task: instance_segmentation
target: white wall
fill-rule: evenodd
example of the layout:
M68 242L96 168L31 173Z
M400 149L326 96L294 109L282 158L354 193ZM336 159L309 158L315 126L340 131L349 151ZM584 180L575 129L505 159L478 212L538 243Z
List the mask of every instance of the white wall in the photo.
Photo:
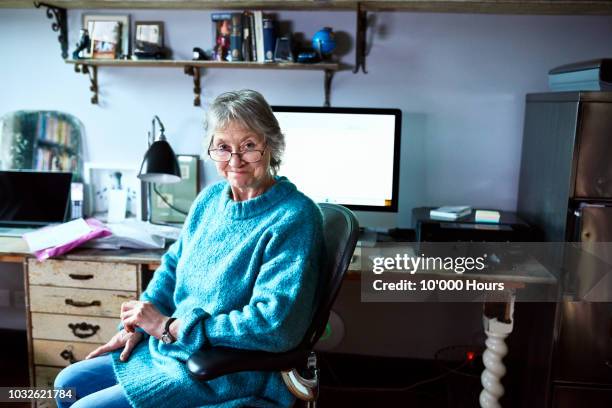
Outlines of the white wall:
M374 22L371 51L367 60L368 75L339 72L333 80L332 106L399 107L404 113L399 217L386 218L386 224L410 225L410 209L416 205L461 204L514 210L516 203L524 102L526 92L547 91L547 70L560 64L611 55L612 16L526 16L412 13L373 13ZM0 35L2 46L0 73L0 114L19 109L55 109L73 113L84 122L87 133L87 160L137 166L145 148L145 138L153 114L159 114L166 125L168 137L178 152L193 153L201 151L203 110L192 106L192 80L179 69L137 68L103 68L99 70L100 106L91 105L88 79L61 60L58 42L42 9L4 10L0 11ZM204 100L209 101L223 91L248 87L261 91L272 104L321 105L323 101L323 73L225 69L207 71L202 79ZM211 48L211 31L209 11L137 11L129 12L133 20L164 20L167 45L173 49L175 58L190 59L192 46ZM300 12L279 12L279 19L293 21L294 30L310 36L323 25L350 35L350 52L341 58L347 63L354 64L355 15L351 12ZM75 48L83 10L69 10L70 52ZM210 166L204 179L216 178ZM104 10L108 14L125 12Z

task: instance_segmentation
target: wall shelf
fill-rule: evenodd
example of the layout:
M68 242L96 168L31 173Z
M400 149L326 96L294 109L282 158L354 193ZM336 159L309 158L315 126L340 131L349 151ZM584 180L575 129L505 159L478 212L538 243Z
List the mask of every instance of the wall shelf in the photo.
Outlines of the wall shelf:
M102 9L106 8L119 9L244 9L313 10L317 9L334 10L356 10L357 4L361 3L362 8L369 11L394 10L426 12L475 13L514 14L565 14L572 15L579 14L612 15L612 2L608 0L372 0L359 2L354 0L266 0L252 1L230 0L221 1L217 0L105 0L51 0L47 3L66 9ZM31 0L4 0L0 2L0 7L9 8L33 7Z
M75 60L69 59L64 62L75 65L75 71L88 74L91 82L90 90L94 93L91 99L92 104L98 104L98 92L97 73L98 67L129 67L140 68L145 67L168 68L182 68L185 74L193 77L194 85L194 106L201 106L201 89L200 85L202 69L224 68L229 69L259 69L323 71L325 75L324 80L324 89L325 95L324 106L330 106L330 98L331 82L336 71L349 68L341 64L326 62L310 64L296 63L280 63L272 62L268 63L248 62L197 61L187 60L139 60L85 59Z

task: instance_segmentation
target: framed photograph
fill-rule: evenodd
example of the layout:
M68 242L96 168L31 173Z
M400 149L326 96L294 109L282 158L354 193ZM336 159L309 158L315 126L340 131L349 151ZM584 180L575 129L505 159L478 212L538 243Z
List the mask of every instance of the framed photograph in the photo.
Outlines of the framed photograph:
M113 15L83 14L83 28L88 30L89 35L91 39L91 46L87 53L83 53L85 58L127 58L130 53L130 20L129 15ZM113 57L109 56L114 53Z
M198 155L177 155L182 179L180 182L172 184L153 184L151 190L151 219L153 222L168 223L183 223L187 215L181 213L188 212L199 191L199 170L200 164Z
M137 50L146 51L152 48L164 48L164 37L163 22L159 21L141 21L139 22L135 22L135 49Z
M127 217L135 217L141 220L141 181L137 177L138 173L138 169L107 163L99 163L85 162L84 167L85 195L85 213L89 216L94 216L106 220L109 207L109 200L116 196L115 192L122 191L127 200L126 205Z

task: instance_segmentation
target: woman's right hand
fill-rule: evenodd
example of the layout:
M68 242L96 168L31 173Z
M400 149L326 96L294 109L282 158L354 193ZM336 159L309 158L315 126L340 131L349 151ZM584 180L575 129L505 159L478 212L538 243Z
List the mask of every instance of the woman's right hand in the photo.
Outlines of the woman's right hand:
M120 361L127 361L132 351L144 336L142 332L136 332L130 333L123 329L118 332L105 344L97 348L88 354L84 359L89 359L114 350L124 347L124 349L120 356Z

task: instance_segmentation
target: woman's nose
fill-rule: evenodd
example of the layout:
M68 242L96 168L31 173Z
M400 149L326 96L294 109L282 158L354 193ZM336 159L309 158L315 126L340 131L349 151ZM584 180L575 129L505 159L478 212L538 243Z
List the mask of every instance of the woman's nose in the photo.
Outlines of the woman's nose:
M232 167L237 167L241 166L242 162L241 156L237 154L232 154L229 163Z

